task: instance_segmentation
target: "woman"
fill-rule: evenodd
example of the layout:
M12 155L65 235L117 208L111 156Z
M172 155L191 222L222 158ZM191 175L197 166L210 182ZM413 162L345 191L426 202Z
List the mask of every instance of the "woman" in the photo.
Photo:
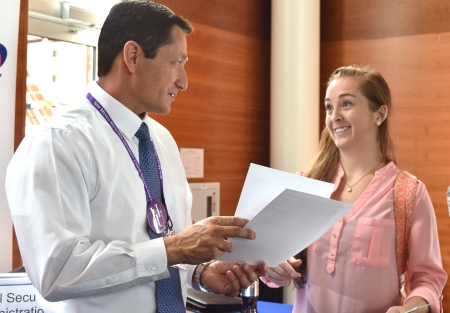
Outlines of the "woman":
M292 259L270 270L262 280L272 287L277 287L290 282L293 277L297 285L294 312L317 313L329 312L402 313L419 306L431 304L417 312L441 312L441 294L447 278L442 266L435 216L432 204L424 184L419 181L416 190L409 244L408 270L411 290L404 301L400 300L395 245L395 224L393 208L394 184L400 171L397 167L393 145L390 139L388 122L391 109L391 99L388 84L378 72L364 68L350 66L337 69L330 77L325 99L326 117L326 127L322 134L319 152L309 169L301 175L336 184L331 199L355 204L353 209L305 251L302 266L307 265L303 272L304 283L296 279L299 275L292 269L302 261Z

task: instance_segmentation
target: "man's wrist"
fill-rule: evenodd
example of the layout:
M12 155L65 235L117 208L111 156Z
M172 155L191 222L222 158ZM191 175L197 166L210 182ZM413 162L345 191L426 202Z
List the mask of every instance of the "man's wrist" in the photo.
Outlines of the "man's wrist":
M199 264L194 271L193 277L192 286L195 290L197 290L209 293L211 292L208 288L203 285L201 281L201 277L205 269L211 264L216 261L212 260L214 261L211 261Z
M164 236L166 237L161 237L163 238L166 251L167 259L167 266L170 267L176 264L185 263L187 263L185 261L181 259L180 250L177 246L175 236Z

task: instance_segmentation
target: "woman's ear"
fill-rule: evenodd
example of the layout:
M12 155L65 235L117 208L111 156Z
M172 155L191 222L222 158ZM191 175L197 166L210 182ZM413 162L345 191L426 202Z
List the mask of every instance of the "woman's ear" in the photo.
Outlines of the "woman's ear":
M384 121L387 117L388 112L388 108L387 105L382 105L378 110L377 116L377 120L381 121L379 122L384 122Z

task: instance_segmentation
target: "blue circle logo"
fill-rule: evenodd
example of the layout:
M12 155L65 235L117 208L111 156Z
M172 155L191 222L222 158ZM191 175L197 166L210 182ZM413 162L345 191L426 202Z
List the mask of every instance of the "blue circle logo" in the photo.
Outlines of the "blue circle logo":
M7 51L5 47L1 44L0 45L0 68L3 65L6 59L7 55Z

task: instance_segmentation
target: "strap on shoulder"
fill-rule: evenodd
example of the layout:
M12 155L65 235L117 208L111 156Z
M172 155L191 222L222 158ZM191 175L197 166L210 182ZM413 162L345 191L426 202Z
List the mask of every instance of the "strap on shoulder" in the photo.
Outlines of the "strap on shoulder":
M401 287L404 285L404 291L401 296L405 297L408 292L409 294L409 283L408 274L406 276L408 255L408 247L413 215L414 203L418 182L416 177L405 171L401 171L398 175L394 187L394 214L396 229L396 254L397 266Z

